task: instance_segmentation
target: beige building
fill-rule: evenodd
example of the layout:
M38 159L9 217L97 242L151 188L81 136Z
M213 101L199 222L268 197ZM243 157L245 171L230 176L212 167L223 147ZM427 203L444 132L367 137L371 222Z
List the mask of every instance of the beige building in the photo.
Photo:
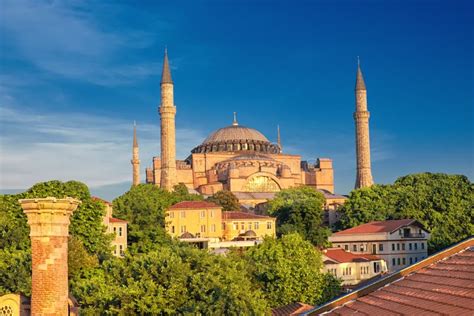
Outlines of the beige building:
M202 248L214 248L245 247L252 246L259 242L266 236L274 237L276 228L275 223L275 218L267 216L263 216L244 212L223 212L221 207L213 203L202 201L184 201L171 206L168 211L165 219L167 232L172 236L178 238L183 241L197 244Z
M338 247L356 254L371 254L376 255L386 261L389 272L398 271L427 257L427 242L429 238L429 234L418 221L410 219L377 221L361 225L335 233L328 238L334 247Z
M161 153L160 157L154 157L152 167L146 169L146 182L155 184L169 190L176 184L183 183L190 189L205 195L210 195L222 190L232 191L239 199L241 203L251 206L268 200L268 195L287 188L304 185L334 193L334 173L332 160L328 158L318 158L314 164L302 160L300 155L287 153L283 153L280 139L275 143L271 142L268 138L256 129L240 125L235 116L231 125L219 129L211 133L203 142L192 149L190 154L185 160L176 160L175 123L176 107L174 103L174 84L172 80L166 52L165 56L161 84L161 103L159 109L161 120Z
M107 233L110 233L114 235L114 239L112 240L111 244L113 248L113 253L115 256L122 257L127 248L127 230L128 222L124 220L118 219L113 217L113 209L111 203L97 197L93 197L93 199L102 203L105 207L105 214L103 218L103 223L107 228Z
M331 274L342 280L342 286L355 285L365 280L371 279L388 271L386 263L384 260L377 256L369 254L357 254L346 251L340 248L331 248L322 250L322 254L324 266L323 271Z

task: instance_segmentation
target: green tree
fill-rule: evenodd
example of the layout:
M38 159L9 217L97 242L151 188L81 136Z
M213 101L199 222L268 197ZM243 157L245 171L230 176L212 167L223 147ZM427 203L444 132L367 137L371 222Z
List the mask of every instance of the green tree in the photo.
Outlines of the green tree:
M282 236L280 239L266 238L263 243L248 250L245 255L250 270L254 279L261 287L268 301L272 307L276 307L296 302L301 302L314 305L319 304L330 299L333 294L338 294L340 289L339 281L321 272L322 264L321 255L310 242L305 241L297 232Z
M223 211L239 211L240 209L240 204L238 199L231 191L223 190L217 192L211 196L207 198L207 201L212 202L216 204L221 206Z
M72 268L73 272L81 269L81 262L88 266L86 259L96 260L99 258L103 260L110 256L110 246L111 236L105 233L105 228L102 223L102 217L104 213L104 206L92 200L87 186L77 181L62 182L58 181L51 181L36 184L26 192L10 195L0 195L0 295L9 292L21 292L28 295L31 290L31 247L27 219L18 201L20 199L52 196L60 198L68 196L76 198L82 202L71 218L70 234L82 244L88 256L83 256L82 261L75 261L76 265Z
M323 194L312 188L303 186L295 188L285 189L277 193L274 199L269 202L268 214L277 217L277 234L281 235L293 232L297 232L306 239L310 241L315 245L322 246L327 244L327 238L330 233L329 229L323 226L323 207L325 200Z
M371 187L352 191L348 200L341 209L342 214L341 223L342 228L347 228L371 221L376 220L412 218L417 220L432 234L428 244L431 252L439 250L474 234L473 214L474 210L474 186L467 177L458 175L422 173L405 176L397 179L393 185L375 185Z

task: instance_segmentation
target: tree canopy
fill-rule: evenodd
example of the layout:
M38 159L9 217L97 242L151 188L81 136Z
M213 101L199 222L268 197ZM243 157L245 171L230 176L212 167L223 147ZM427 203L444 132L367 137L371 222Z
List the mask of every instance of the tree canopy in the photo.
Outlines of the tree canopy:
M432 234L428 243L430 251L437 251L474 234L473 216L474 212L474 186L467 177L458 175L422 173L404 176L397 179L393 185L375 185L371 187L352 191L348 200L341 209L341 228L347 228L371 221L378 220L410 218L416 219Z
M300 187L292 188L282 190L275 195L274 199L269 201L268 212L271 215L277 217L277 233L279 236L290 232L297 232L306 239L310 241L315 245L322 246L327 244L327 237L330 233L329 229L323 226L323 207L325 200L323 194L310 187Z
M329 275L321 272L322 264L321 254L310 242L306 241L297 233L293 233L283 236L279 239L268 238L260 245L250 248L244 256L248 263L247 265L256 281L261 287L268 301L274 307L280 306L295 302L301 302L314 305L322 303L340 293L340 281Z
M207 198L207 201L215 203L221 206L222 207L222 211L239 211L240 209L240 204L238 199L231 191L223 190L217 192L211 196Z

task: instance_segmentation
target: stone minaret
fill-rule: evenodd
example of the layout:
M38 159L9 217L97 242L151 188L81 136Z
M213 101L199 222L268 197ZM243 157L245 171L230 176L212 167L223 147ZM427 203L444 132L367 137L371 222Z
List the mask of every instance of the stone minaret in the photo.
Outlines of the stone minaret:
M159 110L161 118L161 180L160 187L170 191L176 183L176 151L175 128L175 122L176 108L174 104L173 85L168 61L167 50L165 49L164 59L161 83L161 104Z
M277 127L277 143L279 147L279 153L282 153L282 147L280 133L280 128L278 124Z
M80 203L79 201L71 198L58 199L50 197L46 198L24 199L19 201L28 219L28 223L30 227L30 232L32 256L32 282L31 315L68 315L68 229L70 222L70 217Z
M373 185L373 182L371 170L370 149L369 124L369 120L370 114L367 110L367 92L360 66L360 62L358 60L358 66L355 89L356 107L356 111L354 112L354 116L356 131L356 145L357 167L357 173L355 187L356 189L366 187Z
M134 186L136 186L140 184L140 165L139 154L139 150L136 131L136 124L134 121L133 141L132 158L131 162L132 166L133 177L132 184Z

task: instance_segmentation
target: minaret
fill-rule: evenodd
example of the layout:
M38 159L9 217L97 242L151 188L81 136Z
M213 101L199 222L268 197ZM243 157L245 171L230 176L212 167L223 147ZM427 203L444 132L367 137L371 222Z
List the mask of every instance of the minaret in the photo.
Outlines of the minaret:
M168 60L167 50L165 50L161 83L161 104L159 110L161 121L161 181L160 186L166 190L171 191L176 183L176 152L175 129L175 122L176 108L174 104L173 87L173 82L171 76Z
M131 162L132 166L133 177L132 184L134 186L136 186L140 184L140 165L139 154L139 150L136 131L136 124L134 121L133 141L132 158Z
M356 131L356 145L357 167L357 171L355 189L372 186L373 182L371 170L370 149L369 126L369 120L370 114L367 110L367 92L360 66L360 62L358 57L358 66L355 89L356 107L356 111L354 112L354 116Z
M277 143L279 147L280 153L282 152L281 138L280 135L280 128L278 124L277 127Z

